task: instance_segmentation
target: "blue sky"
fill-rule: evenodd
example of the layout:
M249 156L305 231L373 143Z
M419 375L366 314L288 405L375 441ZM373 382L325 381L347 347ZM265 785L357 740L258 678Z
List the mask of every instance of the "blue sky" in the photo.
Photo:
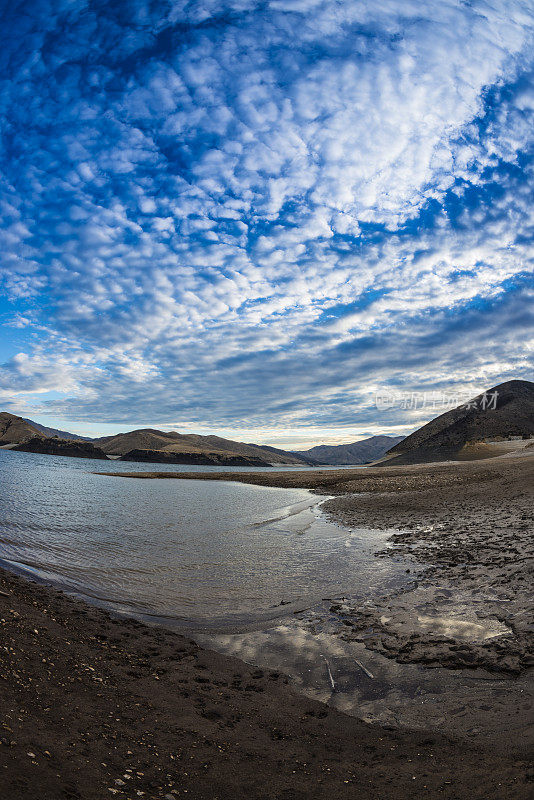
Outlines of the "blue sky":
M2 5L0 61L0 277L1 281L0 406L46 423L89 434L147 426L213 432L288 446L344 441L375 433L408 431L435 415L428 409L378 411L373 399L377 391L473 393L511 377L532 378L532 203L534 11L530 0L444 0L424 2L405 0L302 0L177 2L173 0L14 0Z

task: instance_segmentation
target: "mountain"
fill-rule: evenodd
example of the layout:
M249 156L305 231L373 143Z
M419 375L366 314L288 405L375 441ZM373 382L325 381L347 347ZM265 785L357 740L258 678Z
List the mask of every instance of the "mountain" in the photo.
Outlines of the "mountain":
M48 427L35 422L29 419L23 418L23 420L45 436L48 437L59 437L57 438L73 441L91 441L91 437L85 437L65 431Z
M296 455L313 460L315 463L333 465L348 465L363 464L381 458L392 446L401 442L404 437L394 437L379 435L352 443L334 446L324 445L318 445L306 451L294 451Z
M204 436L193 434L182 434L173 431L165 432L153 429L142 429L120 434L96 439L92 442L109 455L124 456L134 451L162 451L163 453L182 454L192 457L192 454L239 456L245 457L255 460L259 459L268 464L276 463L301 465L306 463L303 459L296 455L280 450L228 440L217 436Z
M13 450L40 454L55 455L84 458L101 459L108 460L107 456L100 448L96 447L90 442L75 440L68 440L57 437L45 437L38 435L26 441L16 445L12 448Z
M20 443L36 436L42 437L44 435L33 424L21 417L5 412L0 412L0 446Z
M29 452L40 452L53 454L74 455L101 458L96 450L101 449L105 455L128 456L128 460L157 462L158 457L164 463L194 463L251 466L264 466L274 464L306 465L312 461L273 447L242 443L215 436L204 436L161 431L153 429L145 429L94 439L47 427L33 421L5 412L0 412L0 446L18 445L32 440L31 449L23 448ZM89 449L76 450L72 444L89 442L97 448L90 456ZM53 443L54 438L69 442L71 453ZM41 445L36 439L44 440Z
M267 453L271 453L285 458L290 457L297 459L297 463L303 463L307 465L316 465L319 463L315 458L309 457L304 453L298 453L295 451L286 451L267 445L258 445L251 443L247 443L247 447L255 448L256 450L267 451ZM271 463L283 463L276 458L271 457Z
M488 454L482 446L474 447L477 443L512 438L528 438L534 435L534 383L527 381L513 380L495 386L464 404L441 415L419 429L389 450L384 464L395 465L453 459L478 449L481 455Z

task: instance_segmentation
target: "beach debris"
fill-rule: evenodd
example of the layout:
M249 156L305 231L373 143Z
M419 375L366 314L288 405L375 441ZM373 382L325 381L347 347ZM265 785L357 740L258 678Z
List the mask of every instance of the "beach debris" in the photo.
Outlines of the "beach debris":
M10 594L7 592L0 590L0 596L5 597L10 597Z
M330 667L329 663L325 656L323 656L326 665L328 677L332 688L332 691L336 692L336 687Z
M374 680L374 676L358 659L354 659L355 662L360 668L369 678Z

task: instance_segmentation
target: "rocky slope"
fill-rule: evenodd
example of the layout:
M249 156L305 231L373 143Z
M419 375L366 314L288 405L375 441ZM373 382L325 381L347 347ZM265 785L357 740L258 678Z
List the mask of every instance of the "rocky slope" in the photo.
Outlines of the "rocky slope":
M96 447L90 442L75 440L67 440L54 437L47 438L40 436L34 436L34 437L13 447L12 450L25 452L42 454L84 458L103 459L108 460L107 455L100 448Z
M47 427L30 419L21 417L7 412L0 412L0 445L19 444L35 437L48 438L57 437L61 439L73 441L91 441L89 437L84 437L61 430Z
M487 457L488 453L476 443L518 437L528 438L534 435L534 382L514 380L495 386L464 404L441 415L422 427L389 450L387 464L396 465L453 459L467 455L471 447L475 458L480 450L480 457Z
M265 467L272 465L261 458L232 454L201 452L173 452L157 450L148 450L134 449L120 457L119 461L151 463L186 464L229 466L244 466Z
M33 437L39 437L44 435L28 421L18 416L5 412L0 412L0 445L17 444Z

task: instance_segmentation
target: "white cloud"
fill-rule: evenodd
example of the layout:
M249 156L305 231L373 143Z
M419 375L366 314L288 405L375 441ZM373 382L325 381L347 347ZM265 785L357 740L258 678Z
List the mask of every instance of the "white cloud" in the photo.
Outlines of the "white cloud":
M532 142L533 96L528 79L532 53L533 13L522 0L422 3L385 0L381 3L290 0L270 3L268 13L258 13L256 3L170 3L151 16L146 4L134 3L131 22L89 11L66 21L43 4L19 51L4 39L7 80L0 90L3 125L0 129L0 209L3 235L0 274L8 297L22 305L11 317L28 332L24 352L4 366L5 391L59 391L92 414L149 414L149 404L160 406L163 417L178 403L185 418L216 416L227 425L246 416L292 422L302 413L321 417L350 414L359 384L397 378L408 347L412 382L448 372L453 383L470 368L469 385L487 376L527 369L522 354L523 340L508 313L497 358L484 343L484 319L505 305L532 266L531 176L525 159ZM453 341L462 319L473 321L473 342L462 342L456 365L434 340ZM218 23L190 29L188 38L167 28L212 18ZM79 52L92 54L87 67Z

